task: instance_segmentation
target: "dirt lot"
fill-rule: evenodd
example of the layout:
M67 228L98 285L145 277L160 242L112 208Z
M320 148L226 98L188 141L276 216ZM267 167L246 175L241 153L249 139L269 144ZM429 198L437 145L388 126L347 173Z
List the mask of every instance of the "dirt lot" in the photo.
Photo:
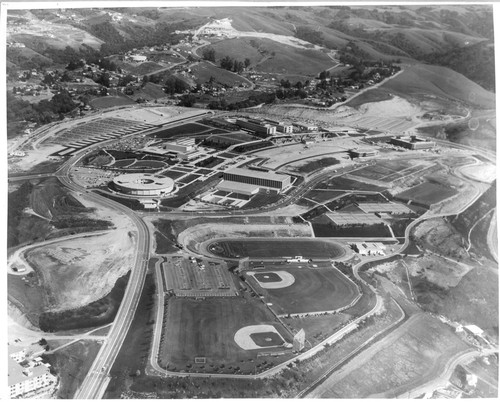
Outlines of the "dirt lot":
M352 302L358 294L356 286L337 270L332 268L322 269L292 268L287 268L286 271L295 277L295 282L290 286L279 289L262 289L254 279L247 276L259 294L263 295L266 302L272 303L272 310L279 314L298 313L305 313L335 310L345 306Z
M101 235L63 241L32 249L28 252L26 258L39 275L47 296L48 308L53 311L58 311L82 306L98 299L110 291L119 276L123 276L132 266L136 241L130 232L114 231Z
M455 335L452 329L433 318L422 314L415 316L381 341L375 344L363 352L341 370L335 373L313 391L308 397L333 398L355 398L378 397L389 398L403 393L408 390L437 377L444 368L447 361L457 354L467 350L468 346Z
M465 248L466 246L463 238L457 230L443 218L427 219L416 226L413 230L417 245L422 248L425 248L438 254L456 259L464 259L468 258Z
M346 138L338 139L335 140L323 141L311 144L306 148L300 143L268 149L254 154L254 156L267 159L263 166L270 169L275 169L281 166L296 162L299 159L314 159L321 155L332 154L343 153L356 146L356 142L351 138ZM342 163L348 163L348 161L342 159ZM301 162L301 164L305 164L307 162Z

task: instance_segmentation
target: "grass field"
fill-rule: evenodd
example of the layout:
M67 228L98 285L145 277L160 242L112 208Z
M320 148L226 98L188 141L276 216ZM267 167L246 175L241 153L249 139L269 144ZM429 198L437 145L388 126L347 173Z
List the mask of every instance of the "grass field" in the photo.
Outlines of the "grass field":
M220 133L221 129L216 129L199 124L195 123L189 123L170 128L164 129L149 135L149 137L153 137L157 138L166 139L173 137L185 135L194 135L204 133L202 134Z
M200 371L216 373L217 372L252 372L258 363L257 356L257 351L244 350L239 347L234 340L235 333L241 328L248 325L265 324L274 325L282 337L287 341L291 341L290 337L283 327L277 322L269 310L259 301L248 298L215 298L203 300L196 300L184 298L171 298L168 304L168 315L164 340L161 350L159 360L162 367L167 365L168 369L177 371L193 369ZM206 357L206 364L195 364L194 357Z
M305 197L320 203L328 201L341 195L345 194L345 192L343 191L331 190L310 190L303 196Z
M90 105L95 108L102 109L108 108L116 106L131 105L135 104L134 101L124 97L114 96L104 97L96 98L90 101Z
M477 84L458 73L446 67L419 64L412 66L405 66L404 71L399 75L383 84L381 88L386 89L403 97L402 98L419 96L424 94L428 96L432 94L442 98L449 98L461 101L485 108L494 108L495 97L493 93L487 91Z
M311 161L307 161L306 163L299 166L294 166L290 168L300 174L306 174L340 163L338 159L331 157L326 157L321 159Z
M392 237L391 232L385 224L364 225L358 224L360 225L339 226L334 224L324 215L316 218L311 222L314 231L315 237L387 237Z
M333 375L312 392L311 397L330 398L356 398L377 397L388 398L398 395L434 379L443 371L447 362L457 353L466 351L470 346L461 341L451 328L436 319L422 314L411 319L387 337L385 341L375 344L360 354L363 364L356 364L356 360L344 367L343 374Z
M344 190L351 190L372 191L382 192L386 188L362 182L343 177L334 177L334 178L323 181L316 185L314 189L321 189Z
M233 86L238 86L241 84L250 84L247 80L237 74L213 65L207 62L201 62L191 67L192 74L194 74L196 83L205 84L213 77L217 83L224 85Z
M295 283L288 287L279 289L264 289L260 287L256 281L247 276L249 281L258 289L259 294L263 295L266 302L272 303L272 308L277 314L300 313L305 313L336 310L347 305L354 300L358 293L356 286L337 270L332 268L322 269L292 268L287 268L287 271L295 277Z
M284 323L292 327L295 331L299 331L300 329L304 329L307 341L314 345L324 340L338 329L351 318L351 316L343 313L332 314L319 316L300 317L288 318L283 318Z
M145 376L144 371L147 359L153 332L152 320L154 316L153 301L155 290L154 278L152 274L147 274L144 286L143 291L130 328L110 372L111 380L105 395L117 399L120 397L121 392L127 388L126 384L129 383L131 376L136 374L139 369L141 373L141 377Z
M64 399L72 399L75 393L85 378L101 346L98 342L87 340L80 340L73 344L58 351L53 354L46 354L46 358L60 378L59 390L57 392L57 398Z
M416 204L428 207L432 206L432 205L447 199L457 194L456 190L450 188L427 182L416 186L396 195L395 199L401 200L405 202L411 201Z
M375 165L362 168L350 173L353 175L364 178L386 182L391 182L416 172L427 167L427 164L424 165L414 160L389 160L385 161L378 161Z
M207 248L212 252L222 257L235 258L241 258L245 257L256 258L283 258L301 255L305 258L316 258L325 259L342 257L345 253L343 247L339 244L333 242L310 239L303 239L299 240L293 239L282 240L270 239L248 239L246 240L221 240L217 242L218 247L215 251L211 245Z

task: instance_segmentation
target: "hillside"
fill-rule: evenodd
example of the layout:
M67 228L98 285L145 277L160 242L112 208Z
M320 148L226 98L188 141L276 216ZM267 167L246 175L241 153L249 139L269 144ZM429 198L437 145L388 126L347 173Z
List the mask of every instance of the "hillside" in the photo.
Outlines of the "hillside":
M489 109L494 108L495 102L495 95L462 75L450 69L445 67L425 65L415 65L411 66L404 66L404 71L400 74L382 85L382 88L390 91L404 98L419 98L433 96L441 98L448 98L466 103L483 108Z
M339 50L361 59L383 60L398 59L406 63L421 61L437 64L452 68L488 89L492 90L494 81L493 54L491 46L493 39L492 7L487 5L444 5L440 6L376 6L348 7L342 6L320 7L244 7L158 8L35 10L20 10L8 18L11 25L18 24L25 30L23 19L30 18L28 34L21 37L11 31L12 39L27 42L27 47L46 56L51 57L42 50L48 47L60 48L66 46L77 48L83 43L95 48L100 48L106 54L115 54L120 51L163 43L176 43L181 37L174 32L196 29L211 21L230 17L233 28L238 31L266 33L300 37L333 50ZM308 73L328 66L326 56L321 54L299 54L276 43L275 58L259 52L258 46L249 46L249 41L215 43L215 48L225 48L225 53L219 49L218 54L226 54L237 59L236 53L241 52L240 58L248 57L254 66L259 63L260 71L282 73L284 63L292 74ZM239 50L236 44L243 45Z
M219 62L223 57L228 55L233 58L241 60L249 58L251 62L250 66L257 72L294 74L303 75L316 75L320 72L337 64L322 51L311 49L301 49L276 42L270 39L258 38L241 37L225 40L221 40L210 46L216 51L216 60Z

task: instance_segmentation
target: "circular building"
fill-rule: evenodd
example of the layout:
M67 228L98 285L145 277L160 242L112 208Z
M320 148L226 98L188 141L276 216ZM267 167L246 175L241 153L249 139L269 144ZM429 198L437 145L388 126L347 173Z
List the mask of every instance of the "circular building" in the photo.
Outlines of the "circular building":
M141 196L160 196L172 192L174 188L174 182L171 178L165 177L157 177L151 174L138 173L136 174L123 174L118 176L113 179L113 185L116 190L125 194Z

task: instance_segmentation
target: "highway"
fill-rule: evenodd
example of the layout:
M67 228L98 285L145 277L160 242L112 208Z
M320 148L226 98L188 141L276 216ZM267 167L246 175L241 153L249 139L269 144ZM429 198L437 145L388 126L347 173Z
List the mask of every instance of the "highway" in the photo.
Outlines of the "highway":
M110 380L109 373L124 340L133 319L143 287L147 272L150 246L150 233L144 221L132 211L121 204L88 191L84 196L95 202L123 213L133 221L137 228L137 246L134 264L131 270L131 274L120 306L107 338L101 347L85 379L75 394L75 399L101 399ZM57 173L60 181L68 188L78 193L85 190L71 181L68 176L69 170L87 151L81 151L64 163Z
M147 272L151 240L148 228L141 216L165 216L165 214L137 213L119 203L92 192L86 192L84 188L69 180L69 171L76 162L93 148L103 146L100 142L78 152L71 158L54 174L36 174L16 177L10 180L20 180L52 176L57 176L64 186L76 192L85 192L84 196L99 204L118 211L130 218L137 228L137 247L134 264L122 302L106 339L100 349L85 379L75 394L75 399L101 399L110 380L109 373L130 327L142 292ZM310 358L327 344L332 344L354 329L360 321L380 310L382 306L382 299L371 285L367 284L376 294L376 305L368 312L350 323L322 342L301 355L257 375L236 375L169 372L160 368L157 362L157 356L162 331L164 295L160 269L161 259L156 262L155 268L158 291L158 305L153 344L153 352L150 357L152 367L162 376L184 376L238 378L265 378L276 374L288 364L296 359L303 360ZM222 217L260 213L276 209L294 202L323 179L343 175L348 169L340 169L336 166L312 175L302 184L276 204L261 209L225 212L217 211L209 215ZM422 220L457 214L432 214L428 212L414 221L406 228L403 249L409 244L409 231ZM368 261L383 260L391 257L388 255L362 261L353 268L356 278L364 282L358 272L359 268ZM182 211L173 211L168 213L178 217L185 215L197 215L198 212L189 213ZM466 209L482 194L478 191L471 201L460 212ZM179 119L184 122L200 118L198 116ZM471 147L451 144L457 148L471 150ZM361 164L356 164L353 169L361 168ZM450 147L450 142L436 141L444 143ZM342 170L333 174L332 169Z

